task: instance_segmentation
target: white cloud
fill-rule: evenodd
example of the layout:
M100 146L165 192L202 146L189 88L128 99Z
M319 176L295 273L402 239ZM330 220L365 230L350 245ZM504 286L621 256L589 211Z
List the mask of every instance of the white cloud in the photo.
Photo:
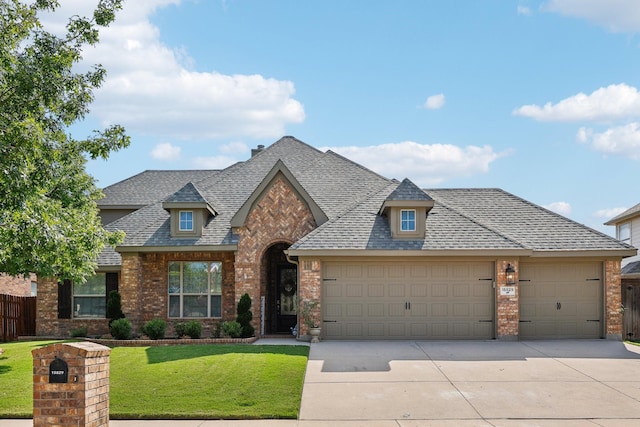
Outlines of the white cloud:
M496 153L491 146L468 146L463 148L448 144L421 144L410 141L386 144L374 146L360 147L355 146L322 148L322 150L330 149L385 176L401 179L409 177L417 184L423 186L436 185L450 179L478 174L487 172L491 163L499 158L507 155L507 153Z
M560 202L554 202L544 206L543 207L554 212L558 213L558 214L566 216L570 214L572 209L570 204L566 202L562 201L558 201Z
M529 7L521 5L518 5L517 7L517 11L518 15L524 15L528 16L532 14L531 10Z
M640 31L640 3L635 0L549 0L542 9L568 16L573 16L589 20L614 32L633 32Z
M227 154L234 154L245 153L249 151L249 148L245 143L237 141L222 145L220 148L220 152Z
M441 93L435 95L429 96L423 106L427 109L437 110L443 107L445 103L445 95Z
M640 95L636 88L623 83L598 89L589 95L582 93L567 98L555 104L549 102L542 106L532 104L523 106L513 111L514 115L528 117L540 121L560 121L564 122L577 121L600 121L618 119L630 117L640 117Z
M161 42L159 29L150 22L149 17L157 8L180 5L180 0L137 0L125 3L112 25L100 31L100 43L94 48L86 48L84 56L87 64L101 63L108 71L107 78L102 87L95 92L95 100L91 107L91 114L104 124L122 123L130 132L187 139L225 137L249 137L270 138L284 135L287 123L300 123L306 117L301 103L293 98L296 91L292 82L258 75L228 75L213 71L194 71L194 62L182 47L170 47ZM63 9L48 21L59 25L73 14L90 15L94 3L83 0L65 0Z
M151 154L152 158L159 160L164 160L166 161L179 159L181 151L181 147L174 146L169 143L159 143L152 149Z
M608 220L613 218L626 211L628 209L624 207L615 207L617 208L612 208L602 209L597 211L592 215L599 218L602 218Z
M594 132L592 129L584 128L579 129L576 138L578 142L588 144L595 150L605 154L618 155L630 158L634 160L640 160L640 123L634 122L623 126L611 128L601 133Z
M197 157L193 159L192 163L195 168L202 169L223 169L239 161L229 156L213 156L211 157Z

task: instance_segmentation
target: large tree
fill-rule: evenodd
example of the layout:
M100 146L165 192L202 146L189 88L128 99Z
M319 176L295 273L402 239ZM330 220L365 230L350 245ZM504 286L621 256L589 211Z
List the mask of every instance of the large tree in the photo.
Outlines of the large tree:
M116 245L123 235L103 230L95 201L103 196L85 169L87 158L107 158L110 152L129 146L129 139L122 127L116 125L92 134L84 139L75 139L69 132L69 127L84 118L93 99L93 90L99 87L105 78L105 70L97 64L89 72L77 72L77 64L82 60L82 48L98 43L98 30L114 21L116 11L120 9L122 0L100 0L91 18L76 16L69 19L65 34L57 35L45 30L40 21L41 14L54 11L59 5L56 0L36 0L26 3L16 0L0 0L0 271L16 276L32 273L45 277L56 277L81 281L94 272L97 257L106 245Z

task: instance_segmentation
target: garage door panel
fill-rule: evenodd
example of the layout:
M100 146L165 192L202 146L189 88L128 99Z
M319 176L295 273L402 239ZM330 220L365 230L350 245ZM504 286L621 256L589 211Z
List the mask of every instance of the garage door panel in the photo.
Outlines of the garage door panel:
M327 263L324 273L323 304L326 339L378 339L382 338L401 339L487 339L493 337L494 293L492 284L493 268L493 262L471 263L451 262L447 263L425 262L381 263L372 264L362 263L356 269L345 262ZM364 272L366 278L359 277L355 272ZM331 271L335 276L328 276Z
M434 298L444 298L448 297L449 293L449 285L445 283L438 283L431 285L431 289L430 296Z
M384 285L380 284L372 284L368 286L367 287L367 295L371 298L384 298L385 296L385 289Z
M380 265L371 265L367 266L367 278L371 279L380 278L384 277L384 267Z
M403 322L401 323L397 323L393 322L395 323L389 323L388 326L388 333L389 337L394 338L399 338L406 337L407 333L405 329L407 325Z
M454 285L453 286L453 296L456 297L468 297L471 293L470 291L471 285L467 284L456 284Z
M427 304L425 303L418 303L412 302L411 305L411 309L409 315L412 317L426 317L427 315Z
M600 338L603 332L601 326L603 308L602 289L602 262L572 262L558 263L540 262L532 263L522 262L520 266L520 322L520 336L525 339L538 338Z
M445 303L432 303L434 304L430 304L431 310L431 316L436 317L447 317L449 314L449 305Z
M334 283L329 283L331 284L325 284L324 291L325 296L329 298L339 298L343 296L342 293L343 288L342 285Z
M359 303L352 303L346 305L346 316L349 317L353 317L360 318L363 316L364 312L363 308L363 304Z
M363 285L361 284L347 284L346 287L346 296L349 297L354 297L358 298L363 296Z
M389 305L388 303L389 311L389 316L392 317L405 317L406 313L406 308L405 303L390 303Z
M393 283L395 284L390 284L388 287L388 293L389 297L405 297L405 284L399 284Z
M427 297L428 286L424 283L419 283L421 284L416 284L410 285L410 290L409 295L412 297L417 297L422 298Z
M358 265L347 265L346 270L346 277L348 278L355 279L359 279L363 277L363 271L362 266Z
M374 304L368 304L368 316L371 317L384 317L385 315L384 309L385 305L384 303L376 303Z
M385 324L380 322L375 322L373 323L369 323L366 325L367 329L367 337L370 338L374 338L378 337L380 338L384 338L385 334Z

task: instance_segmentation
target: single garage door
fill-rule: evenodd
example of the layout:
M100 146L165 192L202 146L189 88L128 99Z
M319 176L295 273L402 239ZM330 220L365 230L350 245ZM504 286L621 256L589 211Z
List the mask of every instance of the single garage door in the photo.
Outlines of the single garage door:
M563 263L521 262L519 275L520 327L520 338L527 339L579 338L598 338L602 337L603 296L602 264L598 262L569 262Z
M494 317L493 262L325 262L323 273L323 334L326 339L491 339L494 335Z

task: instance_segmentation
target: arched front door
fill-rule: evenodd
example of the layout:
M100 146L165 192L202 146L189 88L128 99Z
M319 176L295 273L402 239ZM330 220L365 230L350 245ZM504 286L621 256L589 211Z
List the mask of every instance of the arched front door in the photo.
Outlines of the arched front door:
M271 246L265 253L266 283L265 296L266 334L291 334L291 329L296 325L297 321L296 311L298 298L297 279L297 266L287 261L284 251L290 246L286 243L278 243Z

